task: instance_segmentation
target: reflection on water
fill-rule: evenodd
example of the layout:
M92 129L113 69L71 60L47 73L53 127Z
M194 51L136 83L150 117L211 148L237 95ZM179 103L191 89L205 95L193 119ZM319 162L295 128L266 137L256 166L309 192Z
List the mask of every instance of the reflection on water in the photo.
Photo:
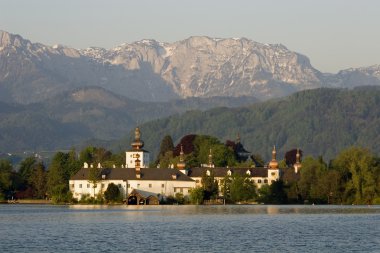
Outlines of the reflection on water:
M366 252L380 251L380 206L277 206L273 205L199 206L97 206L85 205L63 206L35 205L0 205L0 237L2 241L0 248L0 252L99 252L122 251L149 252L153 251L168 252L345 252L349 251Z

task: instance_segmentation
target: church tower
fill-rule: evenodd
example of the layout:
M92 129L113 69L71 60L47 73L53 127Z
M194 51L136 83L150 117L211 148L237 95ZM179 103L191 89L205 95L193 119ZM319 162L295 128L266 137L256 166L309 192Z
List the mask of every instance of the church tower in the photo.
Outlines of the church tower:
M126 151L126 168L132 168L136 165L136 161L137 159L139 163L141 168L145 168L149 167L149 163L150 161L149 156L149 152L143 149L144 143L141 139L141 133L139 128L137 127L135 130L135 138L133 142L131 143L132 149Z
M179 169L183 174L187 175L186 167L186 163L184 161L184 156L183 147L181 143L181 145L180 158L178 159L180 159L178 163L177 164L178 171Z
M280 176L279 164L278 163L276 159L276 153L277 155L276 148L274 145L272 152L272 159L269 163L268 170L268 180L270 184L274 182L275 181L279 180Z

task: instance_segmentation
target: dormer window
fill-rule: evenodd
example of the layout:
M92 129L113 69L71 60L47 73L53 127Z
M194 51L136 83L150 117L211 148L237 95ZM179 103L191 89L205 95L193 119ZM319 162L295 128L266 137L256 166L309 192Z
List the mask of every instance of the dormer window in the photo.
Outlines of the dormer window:
M232 171L230 170L228 170L227 173L228 176L231 176L232 175Z
M173 174L172 177L173 180L177 179L177 174Z
M103 180L106 179L106 175L104 174L102 174L102 178Z
M207 176L210 176L211 174L210 170L207 170L206 173Z
M251 171L249 169L248 171L247 169L246 174L250 176L251 175Z

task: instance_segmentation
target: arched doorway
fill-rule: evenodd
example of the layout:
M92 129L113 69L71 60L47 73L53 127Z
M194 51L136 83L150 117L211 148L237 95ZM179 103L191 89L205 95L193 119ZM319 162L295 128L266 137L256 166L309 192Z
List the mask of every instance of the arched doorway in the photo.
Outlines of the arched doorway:
M130 196L128 199L128 205L137 205L138 204L137 201L137 197L135 196Z

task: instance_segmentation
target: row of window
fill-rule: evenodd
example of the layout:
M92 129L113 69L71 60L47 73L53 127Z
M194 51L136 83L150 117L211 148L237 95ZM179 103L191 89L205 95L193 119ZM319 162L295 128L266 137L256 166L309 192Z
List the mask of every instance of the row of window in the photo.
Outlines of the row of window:
M105 184L102 183L101 186L101 188L105 188ZM165 188L165 184L161 184L161 188ZM73 184L71 184L70 187L73 188L76 186ZM87 188L91 188L91 185L89 184L87 184ZM120 184L116 185L120 188L122 188L122 185ZM131 188L131 185L129 184L127 184L127 188ZM83 188L81 183L80 185L79 183L79 188ZM148 188L152 188L152 184L147 185L150 187ZM137 188L140 188L140 184L137 184ZM97 188L97 186L96 184L94 188Z
M188 194L189 190L188 188L178 187L174 187L174 193L178 192L182 193L186 193L187 192Z

